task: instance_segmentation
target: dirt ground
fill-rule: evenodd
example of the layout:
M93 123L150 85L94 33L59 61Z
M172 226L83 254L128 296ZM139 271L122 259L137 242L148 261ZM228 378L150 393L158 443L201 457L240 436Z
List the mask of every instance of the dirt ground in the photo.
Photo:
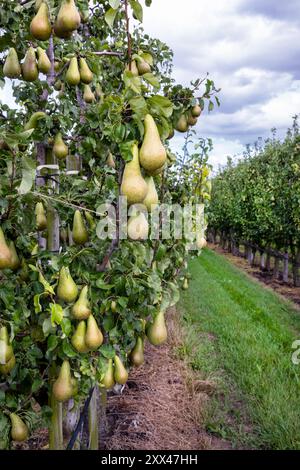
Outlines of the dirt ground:
M225 256L231 263L240 268L244 270L250 275L254 277L261 282L274 290L279 294L283 296L296 304L299 309L300 303L300 287L297 288L293 286L292 278L290 279L288 284L283 283L280 279L274 279L271 272L261 271L258 264L255 264L255 266L250 266L245 258L239 256L235 256L227 251L223 249L218 245L208 244L208 248L216 252Z

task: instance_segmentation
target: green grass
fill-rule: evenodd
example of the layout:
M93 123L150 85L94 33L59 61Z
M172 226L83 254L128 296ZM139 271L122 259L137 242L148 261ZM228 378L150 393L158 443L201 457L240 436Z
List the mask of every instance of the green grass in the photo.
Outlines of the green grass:
M300 366L293 365L291 358L293 352L292 344L295 339L300 339L300 313L292 305L233 266L223 257L206 249L199 258L192 259L189 266L192 276L189 289L183 293L179 306L185 333L185 345L180 351L188 360L192 368L197 371L202 379L217 382L217 393L211 401L205 417L206 426L209 431L232 441L234 445L255 448L282 449L300 449Z

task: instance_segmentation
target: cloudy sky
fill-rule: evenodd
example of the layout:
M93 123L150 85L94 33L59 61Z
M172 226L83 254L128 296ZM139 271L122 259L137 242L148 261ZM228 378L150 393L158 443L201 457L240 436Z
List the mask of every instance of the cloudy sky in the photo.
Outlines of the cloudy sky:
M217 87L223 88L220 95L221 107L209 115L204 115L199 119L196 129L199 135L212 138L214 143L211 161L216 166L225 162L227 155L241 152L247 143L252 143L259 137L269 137L271 127L277 127L279 135L284 135L287 128L291 125L292 117L300 112L300 0L153 0L151 8L145 9L144 29L150 34L166 42L174 51L175 66L174 73L177 81L188 85L190 80L204 75L209 72ZM183 137L177 134L173 145L180 147Z

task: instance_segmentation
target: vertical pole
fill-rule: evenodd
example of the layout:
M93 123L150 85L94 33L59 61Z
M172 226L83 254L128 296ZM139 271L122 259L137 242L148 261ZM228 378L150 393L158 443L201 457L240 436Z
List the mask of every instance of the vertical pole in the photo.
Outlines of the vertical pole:
M63 416L62 403L57 402L53 395L52 390L52 386L54 381L56 377L56 368L55 366L51 368L50 374L50 391L49 404L52 410L51 423L49 429L49 450L63 450L63 430L62 426Z
M89 450L98 450L99 446L99 440L98 417L98 386L95 386L89 405L88 412L88 422L89 440L89 444L88 446Z

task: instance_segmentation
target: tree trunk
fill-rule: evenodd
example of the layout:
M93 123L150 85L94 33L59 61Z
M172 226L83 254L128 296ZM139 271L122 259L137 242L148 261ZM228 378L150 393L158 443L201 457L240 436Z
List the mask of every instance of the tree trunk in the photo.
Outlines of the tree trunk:
M266 271L270 272L271 268L271 256L269 252L267 252L266 260L266 264L265 269L266 267Z
M273 277L276 279L280 278L279 277L279 273L280 259L278 256L275 256L275 260L273 273Z
M300 250L298 249L294 260L293 263L293 279L294 287L300 287L300 277L299 273L300 263Z
M265 270L266 261L266 257L265 252L261 251L260 254L260 268L261 270Z
M284 283L288 283L289 279L289 255L286 251L284 254L283 263L283 281Z
M252 267L253 261L253 250L249 245L247 252L247 260L250 266L251 265Z

